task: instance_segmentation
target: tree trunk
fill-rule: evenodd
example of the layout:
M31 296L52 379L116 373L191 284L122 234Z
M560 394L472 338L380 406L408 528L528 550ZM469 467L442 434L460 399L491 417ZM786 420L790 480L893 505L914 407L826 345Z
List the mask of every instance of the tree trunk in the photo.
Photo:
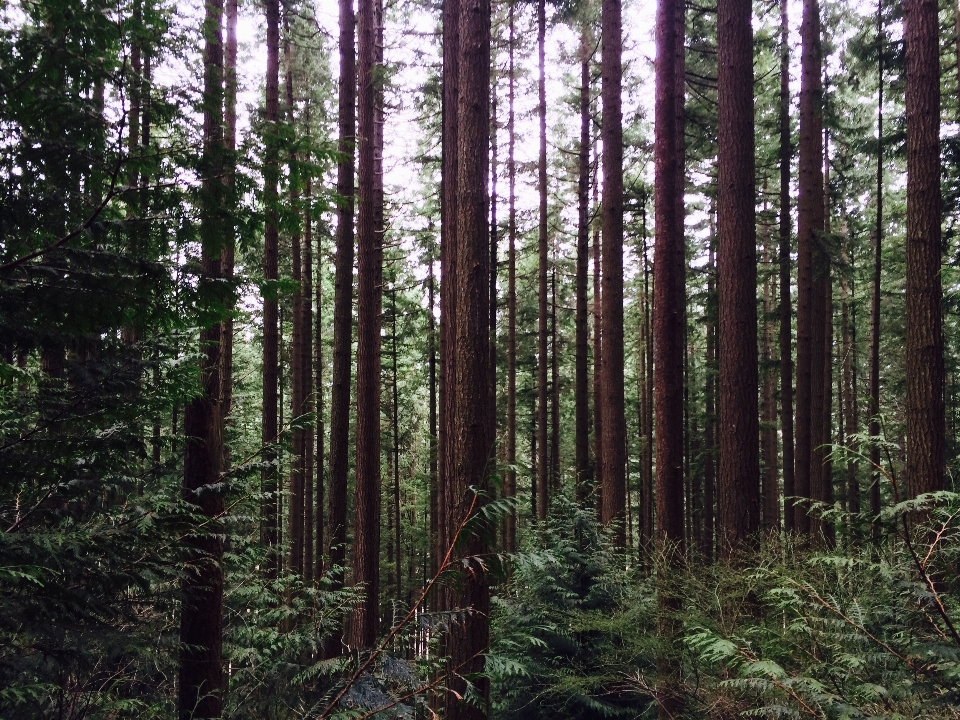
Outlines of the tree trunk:
M508 247L507 346L507 448L506 457L507 467L504 493L505 497L516 497L517 428L516 402L517 396L516 319L517 315L516 298L516 237L517 233L516 216L515 110L515 72L514 63L515 3L509 3L509 71L508 150L509 199L508 222ZM516 550L516 510L512 507L505 521L504 551L511 552Z
M302 393L302 414L313 414L315 409L314 390L313 313L313 251L312 220L310 216L310 207L312 200L312 179L308 170L304 183L305 210L303 214L304 231L301 279L302 283L302 311L301 340L302 358L301 362L303 386ZM318 557L315 553L314 534L315 527L314 512L314 467L315 463L314 446L314 421L309 421L304 429L303 448L303 506L304 544L303 565L305 580L311 585L315 576L315 567ZM309 103L305 111L307 129L309 133Z
M601 268L602 262L599 229L595 224L592 241L593 271L593 362L593 399L594 445L593 492L595 496L597 514L601 515L602 503L602 493L603 459L602 446L603 442L602 419L602 297ZM599 184L598 180L599 164L595 143L594 161L593 206L598 207Z
M328 517L330 544L329 552L331 568L344 568L346 564L347 514L347 476L348 470L353 322L354 214L355 154L356 137L355 118L356 86L355 19L352 0L339 0L339 30L340 68L338 110L338 151L340 155L337 171L337 193L340 199L337 214L333 333L333 356L329 444L330 468ZM341 654L341 644L333 638L325 650L328 657ZM335 586L343 586L343 573L334 573Z
M621 0L605 0L601 10L601 46L603 178L601 214L602 254L602 357L603 371L601 384L603 425L602 453L604 458L602 520L604 525L619 523L613 539L617 547L625 547L625 442L623 289L623 148L621 111L622 53Z
M363 586L363 600L355 611L351 626L351 644L359 650L374 647L379 629L380 478L380 400L382 301L383 268L382 261L383 205L378 193L378 143L377 118L380 84L377 48L382 9L378 0L362 0L358 7L358 185L359 193L357 233L358 269L356 464L354 556L352 566L354 584Z
M804 0L801 33L802 46L801 65L799 160L797 356L795 495L804 498L816 497L819 492L815 449L822 437L823 393L824 338L822 261L817 238L823 231L822 122L822 93L819 7L818 0ZM809 507L800 507L795 512L795 528L800 534L809 535L811 528Z
M644 340L643 349L643 389L642 420L643 450L641 459L642 465L642 481L643 495L642 514L643 552L649 555L653 549L651 542L654 536L654 485L653 466L654 448L653 425L653 396L654 380L653 357L653 343L651 317L650 267L647 242L647 197L644 196L642 210L642 253L643 295L642 319Z
M225 6L224 85L224 134L225 162L224 181L228 206L233 207L235 201L237 96L237 23L238 13L237 0L226 0ZM232 410L233 358L233 314L229 311L221 325L221 349L220 390L224 421L228 422ZM234 282L235 244L236 229L233 221L228 221L221 256L221 274L229 287ZM144 148L149 145L150 122L146 100L150 93L144 92L142 131ZM148 54L144 59L145 71L145 82L149 88L150 58ZM229 308L235 307L235 290L231 286ZM225 464L228 464L229 451L225 446Z
M557 270L554 266L551 270L551 308L550 317L551 321L550 332L551 339L550 346L551 379L550 384L551 416L550 451L550 472L551 492L556 493L560 491L560 414L559 350L557 320L558 305L557 298ZM556 247L553 254L556 255Z
M713 561L715 544L714 529L715 525L716 463L715 434L716 423L715 390L717 374L716 355L716 319L712 308L707 314L706 337L706 377L704 390L705 404L704 459L704 521L700 549L704 559L709 563ZM715 293L714 208L710 207L711 229L709 244L707 274L707 308L715 307Z
M279 369L279 312L276 283L278 276L278 194L279 172L279 29L280 18L279 0L266 0L266 21L267 67L265 87L265 115L266 125L264 176L264 198L265 216L264 239L264 278L267 285L263 299L263 359L262 432L263 456L262 487L264 498L261 510L263 543L270 553L270 577L277 577L281 564L279 541L279 457L276 449L279 433L278 423Z
M402 590L401 514L401 498L399 464L400 457L398 365L396 288L392 287L390 292L391 308L391 335L392 403L391 415L392 425L393 513L395 524L393 541L395 545L396 599L401 601L403 597Z
M683 46L684 28L684 5L677 0L659 0L657 6L655 76L656 80L654 161L655 177L654 327L656 468L656 542L659 554L672 566L680 566L684 556L683 464L684 460L683 424L685 295L685 256L683 190L684 172L682 99L684 94ZM683 711L684 699L680 691L680 659L676 648L680 627L678 618L681 602L672 573L660 572L657 585L658 614L657 625L663 648L657 656L657 688L658 714L662 720L676 717ZM605 380L607 375L607 342L605 325L604 352Z
M590 110L590 67L591 41L588 22L584 21L581 33L580 135L578 177L578 213L576 275L576 311L575 326L576 330L575 407L575 473L576 495L579 506L584 503L591 478L589 451L589 434L588 341L587 306L590 220L589 194Z
M940 156L939 142L940 110L938 6L935 0L907 0L904 4L904 36L906 52L907 208L906 253L906 417L907 491L910 497L943 489L945 468L944 344L942 322Z
M784 506L783 510L784 528L789 532L795 528L795 514L793 500L795 493L795 480L793 382L791 278L791 214L790 163L792 152L791 140L789 72L789 29L787 0L780 0L780 48L779 169L780 173L779 216L780 328L779 332L780 356L780 412L782 441Z
M220 372L221 324L217 323L201 329L200 336L201 355L199 366L201 393L187 404L184 419L185 443L183 496L206 520L207 526L188 540L195 567L183 575L181 604L178 689L178 708L180 720L221 717L224 691L221 657L223 621L223 543L218 521L224 509L223 492L220 488L223 459L222 433L223 429ZM207 4L203 25L204 47L203 139L201 213L202 252L198 302L201 308L214 308L226 300L221 284L221 254L224 239L223 144L223 89L222 0L214 0Z
M771 364L773 340L772 318L774 298L776 291L775 282L772 275L768 275L764 278L763 289L763 307L762 356L763 378L761 387L762 397L761 419L763 424L761 431L761 444L763 465L762 488L762 528L767 533L778 533L780 528L780 493L778 475L778 445L776 427L776 377ZM769 226L764 225L764 267L770 266L771 260Z
M303 363L303 295L301 237L300 224L298 220L293 223L291 234L291 263L293 286L290 359L291 375L290 398L290 420L294 425L291 432L293 451L290 464L288 525L289 529L289 570L303 575L304 541L304 431L297 420L303 413L304 368ZM285 87L287 120L293 128L295 121L294 108L293 75L289 19L284 15L284 35ZM298 170L295 154L291 151L288 159L289 167L289 202L295 218L299 207Z
M539 76L538 81L538 111L539 133L538 178L539 206L538 259L538 391L537 399L538 457L537 467L538 518L542 523L546 518L549 500L548 415L548 286L547 281L548 249L546 120L545 69L545 0L538 0L537 15Z
M456 234L458 242L457 277L453 319L456 348L452 434L450 446L454 460L448 504L451 526L460 527L479 498L475 493L485 491L492 468L494 435L494 411L487 388L490 375L489 298L490 255L487 216L489 201L487 189L490 118L489 100L491 12L489 0L465 0L459 7L458 77L457 116ZM476 681L480 704L466 704L455 697L465 691L463 676L482 672L489 639L489 590L483 568L473 559L488 549L479 532L472 532L463 545L463 562L469 565L462 579L459 607L472 609L451 625L448 641L450 670L445 717L449 720L482 719L490 685L482 676Z
M873 539L875 546L879 546L881 535L879 516L881 505L880 483L881 479L881 454L878 442L881 431L879 398L880 380L880 361L879 357L881 324L880 312L882 256L883 218L883 67L885 37L883 27L882 0L878 0L877 13L878 87L878 138L876 180L876 217L873 265L873 282L871 290L871 327L869 357L869 407L870 417L868 434L875 439L870 448L869 460L871 471L870 498L870 513L875 519L873 529Z
M323 251L321 237L318 233L316 256L317 260L315 290L314 347L316 432L315 481L316 492L315 513L315 555L316 561L315 578L319 579L324 571L325 537L325 525L324 518L325 496L324 450L325 446L324 392L323 325L323 262ZM312 191L312 185L308 185L308 196Z
M853 454L859 450L851 438L859 431L858 424L856 379L854 373L856 362L855 317L851 311L851 286L849 275L844 273L841 280L842 313L841 317L843 356L842 364L843 400L843 427L848 455L846 467L846 499L847 509L851 516L851 542L855 543L860 539L859 522L857 515L861 512L860 491L858 476L858 465ZM853 265L845 243L843 254L844 265Z
M752 4L747 0L720 0L718 4L718 67L719 135L718 184L719 378L720 392L719 439L718 512L721 554L734 554L760 527L757 388L758 378L756 296L757 281L756 258L754 144Z

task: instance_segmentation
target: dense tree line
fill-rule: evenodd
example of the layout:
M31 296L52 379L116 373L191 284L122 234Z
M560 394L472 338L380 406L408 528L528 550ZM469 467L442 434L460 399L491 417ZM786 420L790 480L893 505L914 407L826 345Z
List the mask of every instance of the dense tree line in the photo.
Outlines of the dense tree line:
M957 247L960 193L960 8L931 0L855 4L840 0L679 2L338 1L336 9L304 0L178 5L159 0L43 0L0 7L0 531L0 714L4 717L711 717L954 717L959 709L956 452L958 448Z

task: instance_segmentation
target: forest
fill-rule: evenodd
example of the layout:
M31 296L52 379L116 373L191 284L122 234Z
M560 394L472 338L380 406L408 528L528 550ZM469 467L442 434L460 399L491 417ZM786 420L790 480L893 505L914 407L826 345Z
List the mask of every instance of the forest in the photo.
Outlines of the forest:
M0 0L0 719L243 720L726 718L960 719L960 208L960 1L928 0Z

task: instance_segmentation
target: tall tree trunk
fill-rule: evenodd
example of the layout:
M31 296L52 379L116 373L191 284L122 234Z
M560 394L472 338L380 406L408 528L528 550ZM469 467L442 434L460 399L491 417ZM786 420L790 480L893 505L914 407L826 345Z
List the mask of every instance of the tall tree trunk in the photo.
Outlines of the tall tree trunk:
M590 65L591 43L588 23L584 21L581 31L580 50L581 72L580 97L580 140L578 160L578 213L576 275L576 309L575 326L576 330L575 407L575 477L577 502L582 505L591 480L591 472L589 454L589 434L588 335L587 312L590 216L589 198L590 148Z
M683 374L684 265L683 208L676 202L681 195L677 185L682 177L676 166L683 164L683 159L677 156L678 134L682 132L675 113L676 95L683 90L677 86L676 16L683 12L676 0L658 0L656 37L657 36L655 128L655 195L654 330L655 373L657 534L661 541L683 543Z
M594 361L593 374L593 399L594 445L593 491L595 495L597 514L600 515L602 508L603 447L602 387L602 296L601 267L602 263L599 228L595 224L592 241L593 271L593 357ZM599 159L595 141L594 152L593 206L598 207L599 187Z
M944 344L942 322L940 157L939 143L940 109L938 7L936 0L905 0L904 5L904 35L906 54L907 206L906 253L906 369L906 448L907 458L906 473L907 491L910 497L943 489L945 468Z
M440 558L447 551L455 528L449 527L449 507L452 500L448 495L455 476L452 448L453 401L456 391L456 379L454 361L456 354L456 337L454 323L458 276L457 268L458 258L457 215L458 202L457 183L459 158L457 151L459 121L457 107L460 80L459 73L460 32L459 23L461 0L443 0L442 75L442 157L441 180L441 253L440 341L441 363L439 382L439 446L440 480L438 488L441 511L439 518Z
M352 0L339 0L339 32L340 68L338 110L338 151L340 155L337 171L337 193L340 199L337 214L333 333L333 356L329 445L330 467L328 520L330 543L329 554L331 567L343 568L346 564L348 470L353 321L354 209L356 127L355 122L356 83L355 20ZM332 638L326 649L326 656L340 655L341 644ZM337 586L341 586L344 579L341 572L333 575Z
M398 366L396 288L392 287L390 292L391 308L391 333L392 407L391 411L392 429L393 513L395 520L394 535L393 540L395 547L396 599L401 600L403 597L402 590L401 513L401 496L399 465L400 455Z
M237 100L237 27L238 11L237 0L225 0L224 89L224 135L225 163L224 180L228 206L233 207L235 200ZM232 312L228 312L221 324L221 349L220 390L224 422L228 422L232 410L233 360L233 334L234 328ZM230 293L229 308L235 307L235 290L231 286L234 280L236 222L231 218L227 222L223 248L221 252L221 275L228 285ZM146 98L149 91L143 93L144 99L142 130L144 147L149 145L150 122ZM144 60L146 78L150 73L150 58L148 54ZM228 463L229 450L225 447L225 463Z
M269 565L271 577L277 577L281 564L279 541L279 458L276 449L279 433L278 421L279 399L279 312L276 284L278 277L278 194L279 172L279 31L280 17L279 0L266 0L266 20L267 68L265 86L265 115L266 125L264 176L264 198L265 216L264 239L264 279L268 285L263 298L263 369L262 420L263 468L261 480L264 499L261 510L263 543L270 553Z
M824 284L824 355L823 390L824 398L822 422L822 446L818 453L822 477L822 493L816 499L824 503L827 508L832 507L834 499L833 471L829 445L834 441L832 430L834 414L832 409L833 389L833 286L830 266L828 262ZM830 190L829 137L828 128L823 129L824 165L824 233L827 238L831 236ZM820 518L817 523L827 547L835 547L835 529L832 523ZM823 84L826 88L826 72Z
M188 540L196 568L184 574L182 586L178 688L178 708L180 720L222 717L223 679L221 657L223 620L223 543L218 520L224 509L223 493L220 487L223 461L220 356L221 324L217 323L201 329L200 336L201 356L199 366L201 393L187 404L184 422L186 440L184 461L183 496L210 524ZM222 0L212 0L207 6L204 20L203 165L200 236L203 240L198 300L202 308L215 307L226 300L220 281L224 228L223 153L223 89Z
M780 494L778 474L778 447L776 427L777 414L775 393L776 389L776 377L771 365L773 340L772 318L774 298L776 292L775 281L772 275L766 275L763 284L763 307L762 356L763 378L761 387L762 397L761 417L763 424L761 431L761 444L763 465L762 494L762 529L768 533L778 533L780 528ZM765 267L771 264L769 226L765 224L763 254Z
M845 411L842 416L847 455L846 474L846 504L851 517L851 543L856 543L860 538L859 521L857 517L861 510L858 465L854 453L858 450L852 438L858 431L857 391L854 370L856 363L855 317L852 312L850 274L844 273L841 279L841 291L842 373L843 406ZM853 264L848 249L848 239L844 239L843 259L845 267Z
M304 432L300 423L295 420L303 414L304 369L303 364L303 318L302 252L300 222L295 220L291 232L291 263L293 286L290 359L291 375L290 398L290 421L295 424L291 432L293 452L290 465L288 526L289 530L289 570L303 575L304 541ZM285 87L287 120L294 128L294 83L289 18L284 15L284 36ZM299 197L299 171L295 154L291 151L288 158L289 170L289 201L294 217L298 217Z
M507 448L506 457L507 467L504 495L516 498L517 426L517 411L516 407L517 393L516 319L517 315L516 298L516 237L517 233L516 214L515 109L515 70L514 66L515 38L515 2L510 2L509 7L509 71L508 148L509 201L508 220L508 241L507 350ZM504 551L511 552L516 550L516 510L512 507L505 521Z
M380 477L380 401L382 301L383 266L382 261L383 206L377 191L378 175L377 111L380 83L377 47L382 9L379 0L363 0L358 7L358 183L359 193L357 234L358 270L356 465L354 554L352 566L354 583L363 587L363 600L355 611L351 626L351 644L357 648L373 648L379 627Z
M719 0L718 5L718 135L719 139L718 182L719 379L720 391L719 439L718 512L721 552L726 555L736 552L760 527L757 390L758 386L756 295L757 284L755 203L752 3L748 0Z
M605 0L601 9L602 146L603 178L601 215L602 251L602 401L603 429L602 450L604 458L602 524L619 523L614 537L615 546L625 546L625 440L626 436L624 398L623 257L623 150L621 110L622 52L621 0Z
M780 54L779 161L780 180L779 199L779 216L780 328L779 332L780 368L780 411L783 461L784 527L788 532L795 528L795 515L793 501L795 490L793 357L791 286L791 192L790 187L792 146L791 141L789 70L789 29L787 0L780 0Z
M874 519L873 538L875 546L879 546L881 538L881 526L879 520L881 505L880 483L881 479L881 457L879 439L881 430L879 397L880 383L880 342L881 320L880 315L883 221L883 66L885 37L883 29L882 0L878 0L877 11L878 91L878 136L876 179L876 221L874 237L873 280L871 291L871 328L869 354L869 409L870 417L868 433L874 440L870 445L869 460L871 472L870 497L870 512Z
M323 334L323 252L321 235L317 234L316 256L317 260L315 287L314 347L316 432L315 479L316 496L315 509L315 555L316 561L315 578L319 579L324 571L325 539L325 525L324 518L325 496L324 450L325 446L325 420ZM312 194L312 185L308 185L308 195Z
M538 0L537 15L539 76L538 81L538 112L539 134L538 177L539 205L538 258L538 391L537 399L538 455L537 469L538 519L543 522L547 515L549 495L548 416L548 282L548 218L547 195L546 110L545 77L545 0Z
M704 516L703 533L700 543L701 554L708 563L713 561L715 544L714 533L715 521L716 467L715 432L716 424L715 389L717 376L716 353L716 320L714 312L711 308L707 314L706 337L706 377L704 390L705 404L704 459ZM711 229L709 244L707 274L707 308L715 307L715 293L714 208L710 207Z
M478 499L476 492L488 488L494 438L494 412L487 389L490 354L489 319L489 244L487 214L489 200L487 190L490 113L489 103L491 10L489 0L465 0L459 6L459 90L456 108L458 126L456 191L457 195L456 231L458 243L457 283L454 306L455 360L456 375L451 444L455 471L451 476L449 504L451 523L459 528ZM467 705L455 697L465 691L462 676L482 673L489 639L489 590L483 568L473 559L487 549L481 533L472 532L463 546L463 561L470 566L463 576L459 607L472 609L451 625L448 643L450 670L445 717L449 720L482 719L489 690L488 681L482 678L476 682L480 703Z
M557 320L558 309L556 267L551 268L550 354L551 374L550 386L551 390L550 399L551 404L550 463L550 479L552 492L559 492L560 486L560 413L559 350ZM553 253L556 257L556 247Z
M677 0L657 0L656 45L655 143L654 147L655 179L654 335L655 367L656 496L656 539L658 550L670 566L680 566L684 556L683 462L684 458L683 427L683 371L685 308L685 258L683 192L684 160L682 149L683 117L680 111L684 89L683 58L684 6ZM679 631L678 614L681 602L671 572L660 572L658 576L658 632L664 645L657 659L657 696L660 719L677 717L683 710L684 700L679 688L680 660L675 648ZM604 341L604 372L607 377L607 337Z
M430 401L429 412L430 456L430 490L429 494L430 512L430 555L431 559L430 568L431 577L436 576L443 556L437 553L440 549L439 526L439 516L443 509L439 506L438 485L437 430L437 338L436 320L434 312L435 306L434 248L431 248L429 260L428 291L429 352L428 363L428 377ZM435 592L430 599L430 610L438 610L437 597Z
M304 182L304 201L303 225L304 229L301 280L302 278L302 334L301 341L302 357L301 361L303 385L302 394L302 414L313 414L315 409L314 388L313 315L313 237L310 210L312 199L312 180L308 169ZM315 426L312 420L305 426L303 444L303 506L304 544L303 567L306 581L311 584L315 576L315 567L318 557L314 551L315 512L314 499L314 469L315 461L314 448ZM310 127L309 108L307 103L305 118L308 133Z
M643 353L644 357L642 423L643 444L642 463L642 483L644 500L642 510L642 524L645 543L643 550L648 554L653 550L651 545L654 535L654 487L653 464L654 453L653 418L654 374L653 362L654 354L651 317L650 267L647 242L647 197L644 195L642 210L642 252L643 298L642 317L644 340Z
M823 231L822 122L822 91L819 5L817 0L804 0L801 33L802 47L801 62L798 225L797 400L795 495L804 498L816 497L819 492L818 481L821 477L814 448L822 442L824 341L823 335L824 319L823 264L817 238ZM802 534L810 534L811 525L808 505L795 511L795 529Z

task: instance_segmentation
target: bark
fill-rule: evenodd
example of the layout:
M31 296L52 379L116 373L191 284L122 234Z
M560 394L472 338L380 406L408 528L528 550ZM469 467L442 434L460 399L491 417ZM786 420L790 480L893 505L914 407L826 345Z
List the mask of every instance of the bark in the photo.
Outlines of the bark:
M761 444L763 465L762 488L762 529L768 533L778 533L780 528L780 494L778 474L778 446L776 428L776 378L771 364L772 356L773 334L772 321L774 296L776 292L775 283L771 275L766 275L763 285L763 298L762 365L763 369L761 418L763 425L761 431ZM764 257L764 267L771 265L771 258L769 238L769 226L765 226Z
M603 499L601 517L602 524L618 523L619 527L613 539L617 547L625 547L625 444L626 438L624 396L623 256L623 150L621 105L622 57L621 0L608 0L602 4L601 16L602 144L603 180L601 214L602 256L602 357L603 370L601 384L603 425L602 451L604 460L603 483Z
M289 531L289 570L303 575L304 567L304 431L297 420L303 413L304 368L303 363L303 300L301 234L299 221L295 221L291 233L291 262L293 285L290 359L291 375L290 400L290 419L294 426L291 433L293 451L290 464L288 525ZM284 35L285 88L287 120L293 128L295 120L291 42L288 17L284 15ZM291 152L288 159L289 167L289 202L292 209L299 206L298 170L295 155Z
M337 171L338 210L337 215L333 331L333 356L329 444L330 468L328 517L330 542L329 553L331 567L343 568L346 564L347 512L347 487L352 359L351 355L353 328L354 214L355 154L356 139L355 116L356 86L355 19L352 0L339 0L339 32L340 68L338 110L338 151L340 155ZM327 645L327 656L338 655L341 651L340 643L334 640ZM335 586L343 586L343 573L334 573Z
M791 285L791 219L790 163L792 152L791 139L789 73L789 28L787 0L780 0L780 97L779 120L780 139L779 152L780 188L779 197L779 215L780 329L779 333L780 355L780 410L783 464L784 526L788 532L795 528L795 515L793 501L795 490L793 356Z
M490 376L489 297L490 256L487 217L489 202L486 179L488 174L491 6L488 0L464 0L459 6L459 91L456 105L458 126L456 191L457 195L456 232L458 243L456 294L454 298L455 370L455 397L451 444L455 472L450 478L449 514L453 525L460 527L475 500L473 487L483 492L489 485L494 437L494 414L487 385ZM488 549L479 532L472 532L464 544L462 562L465 567L458 606L472 610L451 626L448 640L449 666L453 673L449 679L445 717L451 720L482 718L489 691L488 681L482 677L476 681L481 706L463 703L454 694L465 691L462 676L482 672L489 639L489 589L483 569L474 558Z
M869 458L871 473L870 496L870 513L874 517L873 542L878 547L881 539L881 527L879 521L881 502L880 486L881 476L879 437L881 432L879 399L880 381L880 311L882 256L883 216L883 82L884 36L882 14L882 0L878 0L877 13L878 79L878 142L876 176L876 220L874 241L873 280L871 291L871 328L869 354L869 409L870 417L868 434L877 440L871 444Z
M906 243L906 419L906 472L907 491L910 497L943 489L945 468L944 346L942 320L940 154L939 144L940 110L938 7L935 0L909 0L904 3L904 37L906 50L907 216Z
M221 657L223 626L223 543L218 520L224 509L222 482L223 451L222 438L223 429L220 372L220 323L202 329L200 333L201 356L199 366L201 393L187 404L184 418L185 444L183 487L183 499L193 505L208 525L188 540L194 565L182 581L178 691L178 710L180 719L221 718L224 686ZM214 0L207 4L203 25L204 45L203 140L203 179L201 201L201 274L199 280L199 302L202 307L215 307L225 300L220 281L224 215L222 171L223 167L223 87L222 0Z
M363 0L358 7L358 184L359 194L357 236L358 270L356 463L354 552L352 566L354 583L363 587L363 598L351 621L351 646L368 650L375 645L379 627L380 479L380 401L382 301L383 268L382 259L383 205L377 191L378 178L377 153L377 108L380 86L377 48L382 9L378 0Z
M685 89L683 67L684 6L677 0L659 0L657 6L655 80L655 141L654 145L655 189L654 323L653 332L655 373L656 495L656 545L669 567L681 565L685 552L683 494L684 490L683 395L684 389L685 265L683 191L684 168L682 107ZM658 716L663 720L676 717L683 712L684 700L680 690L680 659L676 649L680 628L678 616L682 603L671 572L660 572L657 585L657 630L664 642L657 658L657 688ZM604 341L604 371L607 376L607 337Z
M600 514L602 507L602 474L603 463L602 442L603 438L602 425L602 301L601 267L602 263L599 228L595 226L592 241L593 271L593 358L594 362L593 373L593 399L594 445L593 491L595 495L597 514ZM593 195L593 206L598 207L599 185L598 181L599 163L595 144Z
M701 554L708 563L713 560L715 544L714 530L715 526L716 462L715 437L716 420L715 393L717 375L716 358L716 317L711 309L707 314L706 341L706 378L704 391L705 403L704 462L704 521L700 547ZM714 242L715 234L713 224L714 211L711 206L711 231L708 255L707 278L707 298L708 307L715 306L715 259Z
M819 5L817 0L803 0L801 70L799 157L797 353L795 495L801 498L818 497L821 491L818 481L822 479L814 450L822 441L823 393L824 305L822 253L819 248L819 239L823 231L822 122L822 92ZM811 528L808 506L801 506L795 512L795 528L800 534L809 535Z
M655 125L656 136L654 150L656 183L655 201L654 314L655 407L657 523L658 540L679 544L683 542L683 323L685 303L684 272L684 238L681 231L683 208L678 206L680 173L676 167L684 162L676 155L677 135L682 132L675 113L676 95L683 90L676 86L676 15L682 12L675 0L659 0L657 14L657 39Z
M538 251L538 391L537 399L538 459L537 466L538 518L542 523L546 518L549 500L548 418L548 282L548 236L546 122L545 69L545 0L538 0L537 11L538 53L538 95L539 99L538 110L539 135L538 176L539 208Z
M516 498L517 425L516 406L516 380L517 368L516 345L516 243L517 227L516 208L515 117L515 73L514 62L515 2L509 4L509 72L508 147L509 206L508 215L508 246L507 349L507 468L504 495ZM516 550L516 510L511 509L506 519L504 548L507 553Z
M756 297L757 278L756 261L753 78L753 37L751 21L752 4L748 0L721 0L718 5L718 64L719 138L718 185L719 377L720 395L719 436L718 513L721 553L734 554L760 527L757 388L758 380Z
M226 0L224 20L225 30L224 59L224 136L225 162L224 181L228 207L234 207L236 165L237 85L237 25L238 11L237 0ZM226 281L230 293L229 306L231 310L221 323L221 367L220 371L222 408L225 422L229 422L232 406L233 333L234 329L232 309L236 303L235 291L233 287L235 259L235 223L231 217L227 222L224 243L221 253L221 275ZM144 102L142 130L144 148L149 145L150 123L146 100L150 93L144 92ZM150 59L148 55L145 59L145 77L150 75ZM229 449L225 447L225 463L228 464Z
M551 417L550 450L550 471L551 493L559 492L560 486L560 414L559 350L557 320L558 305L557 298L557 270L554 266L551 270L551 326L550 333L551 337L550 348L551 377L550 386Z
M304 181L305 210L303 216L304 234L303 238L301 279L302 285L302 310L301 341L302 357L301 361L303 385L302 392L302 413L315 416L313 330L313 251L312 222L309 209L312 201L312 180L308 174ZM303 441L303 507L304 544L303 565L305 580L311 584L315 576L315 566L319 556L315 554L314 483L315 460L314 447L315 434L313 420L305 426ZM306 111L306 123L309 132L309 104Z
M578 504L582 505L586 498L586 492L591 480L591 471L589 455L589 436L588 337L587 310L590 216L589 198L590 102L590 60L591 42L588 23L584 22L581 34L580 58L581 64L580 107L580 142L578 154L578 223L577 234L575 344L576 348L575 373L575 470L576 495Z

